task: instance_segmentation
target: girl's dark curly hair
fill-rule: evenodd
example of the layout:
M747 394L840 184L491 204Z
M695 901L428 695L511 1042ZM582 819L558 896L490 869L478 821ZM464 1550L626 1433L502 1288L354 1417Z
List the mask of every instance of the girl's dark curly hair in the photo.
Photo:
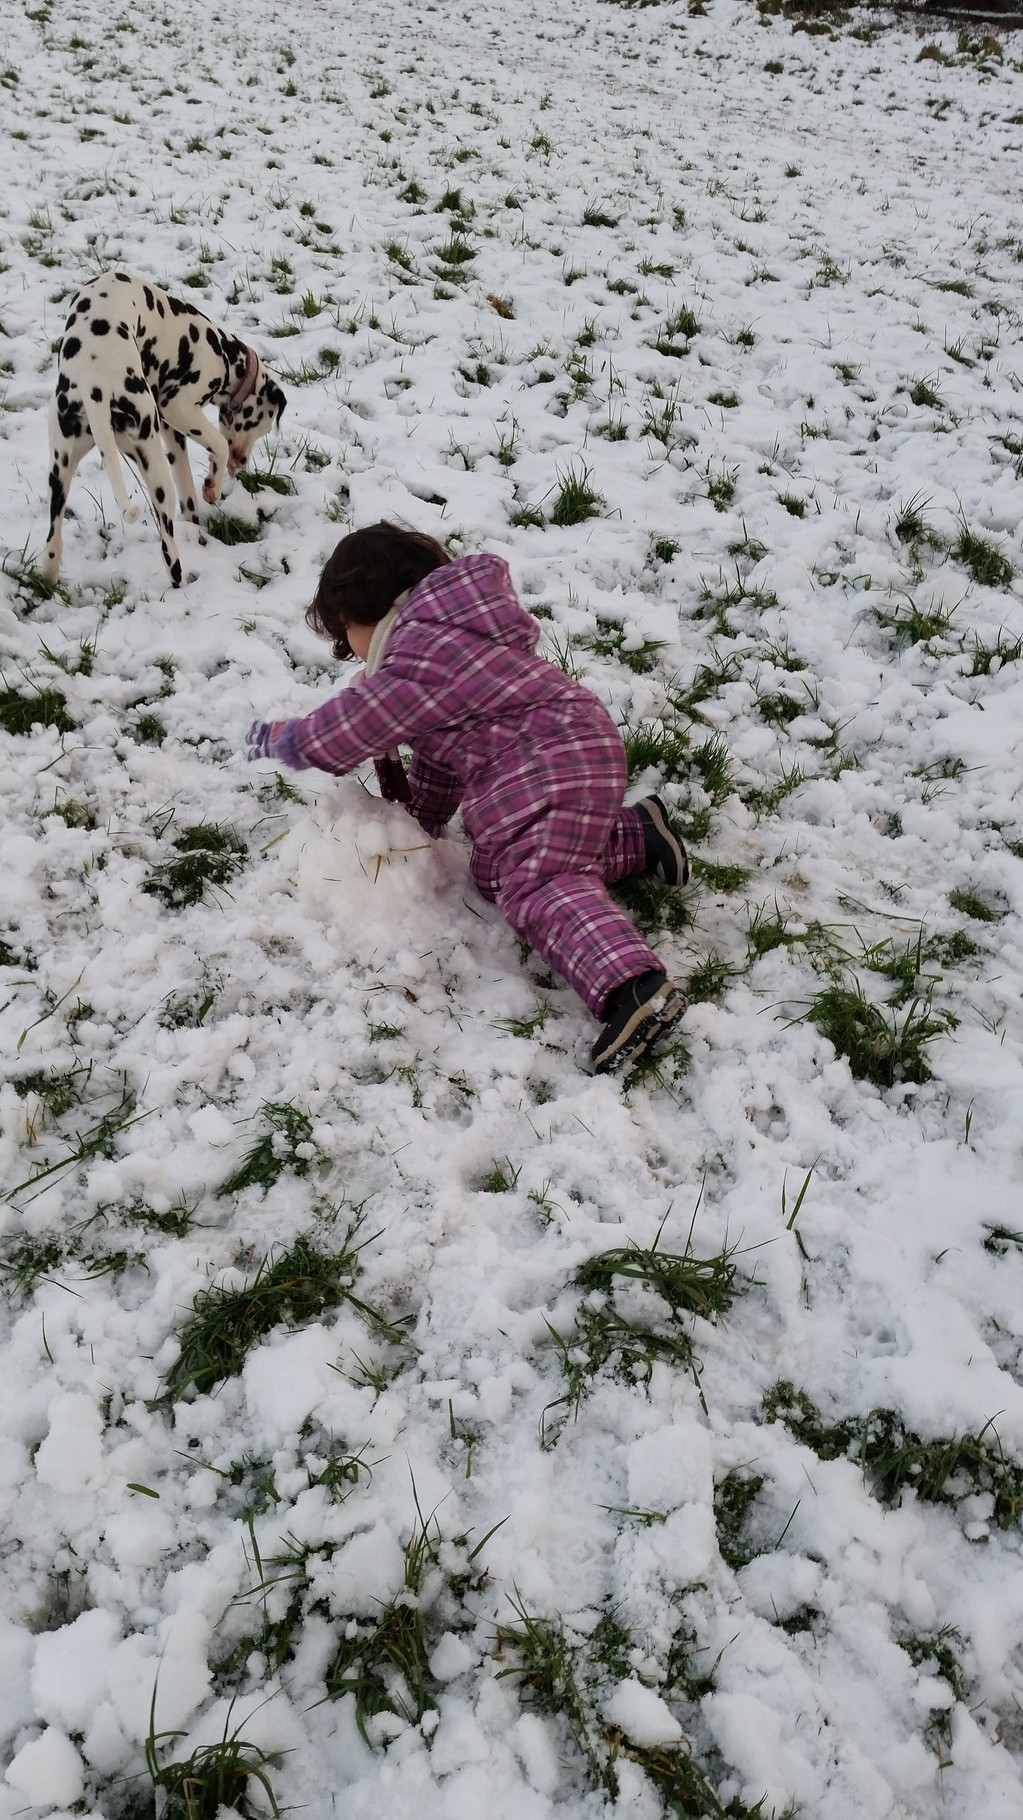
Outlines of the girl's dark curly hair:
M325 564L315 596L306 611L306 620L312 629L332 640L333 657L342 662L354 656L345 631L349 624L374 625L384 618L399 596L451 559L441 544L427 535L382 521L344 537Z

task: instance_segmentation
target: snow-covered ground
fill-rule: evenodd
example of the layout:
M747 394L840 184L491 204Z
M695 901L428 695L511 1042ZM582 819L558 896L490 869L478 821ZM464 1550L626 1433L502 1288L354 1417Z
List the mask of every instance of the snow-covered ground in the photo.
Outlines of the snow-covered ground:
M1023 38L853 13L824 33L750 5L442 4L46 5L0 20L5 197L0 225L0 703L2 707L0 1387L0 1815L147 1812L146 1745L176 1819L186 1808L171 1767L225 1738L248 1766L251 1811L451 1820L792 1812L822 1820L1016 1820L1023 1806L1023 1024L1023 339ZM240 756L250 718L305 711L345 681L302 620L320 565L345 528L387 515L506 558L547 639L629 730L636 794L661 785L691 834L697 882L646 904L665 961L694 987L682 1045L630 1084L588 1075L589 1018L472 892L459 832L432 849L361 780L279 779ZM238 545L184 529L186 587L168 591L152 524L123 525L95 456L75 480L60 592L40 588L53 349L76 285L116 262L143 271L254 341L289 391L283 425L224 503ZM660 1255L717 1259L718 1303L672 1308L650 1285ZM197 1323L255 1280L231 1356L204 1353ZM573 523L565 490L596 496Z

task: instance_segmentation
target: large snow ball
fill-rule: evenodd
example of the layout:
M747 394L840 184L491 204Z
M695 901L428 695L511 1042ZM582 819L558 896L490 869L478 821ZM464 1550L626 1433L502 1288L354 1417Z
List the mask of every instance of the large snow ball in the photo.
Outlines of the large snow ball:
M371 796L355 781L344 781L322 799L310 816L294 827L282 848L282 857L296 881L301 897L337 930L351 956L369 966L385 947L391 953L406 946L418 951L433 945L442 934L450 940L453 921L460 921L468 878L466 850L460 841L429 837L402 807Z

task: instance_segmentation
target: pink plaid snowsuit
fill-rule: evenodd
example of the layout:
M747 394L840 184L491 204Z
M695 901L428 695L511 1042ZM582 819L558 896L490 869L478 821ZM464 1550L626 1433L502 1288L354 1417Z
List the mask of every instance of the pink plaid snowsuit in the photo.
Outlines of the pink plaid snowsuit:
M412 746L410 810L430 834L439 834L459 806L472 843L471 870L478 889L573 988L598 1018L611 989L662 964L606 889L606 884L644 869L645 855L641 818L622 804L627 765L621 737L596 695L535 653L539 628L514 595L506 563L496 555L467 555L429 575L411 591L392 624L382 654L371 654L372 670L305 717L276 724L269 755L299 769L314 766L339 775L401 743Z

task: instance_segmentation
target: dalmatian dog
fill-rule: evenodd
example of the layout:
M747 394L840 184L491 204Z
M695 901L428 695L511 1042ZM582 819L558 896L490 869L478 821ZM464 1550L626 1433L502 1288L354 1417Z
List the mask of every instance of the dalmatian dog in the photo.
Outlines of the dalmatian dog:
M181 586L182 568L173 522L179 503L184 517L199 523L186 439L198 442L209 452L210 466L201 493L209 506L219 499L225 478L243 468L256 441L281 421L286 396L250 347L190 305L140 276L116 269L98 277L78 292L70 309L58 355L58 374L51 408L50 529L41 572L55 581L60 567L64 514L71 482L84 455L95 444L104 462L116 497L127 521L138 519L142 507L129 499L120 454L132 460L152 503L172 587ZM217 424L204 413L208 405L218 407Z

